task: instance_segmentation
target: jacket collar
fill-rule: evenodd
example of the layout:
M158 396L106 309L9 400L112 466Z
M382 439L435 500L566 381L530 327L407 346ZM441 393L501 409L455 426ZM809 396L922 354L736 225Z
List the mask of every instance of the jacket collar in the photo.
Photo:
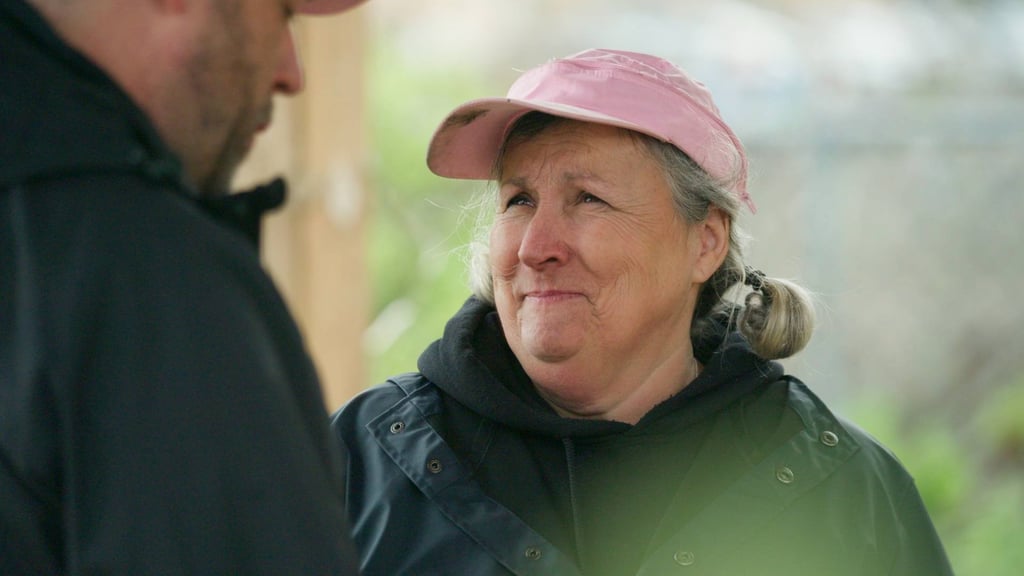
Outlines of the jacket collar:
M5 111L5 137L0 142L0 185L6 186L55 175L60 176L86 173L125 172L139 173L148 179L169 183L191 195L195 192L184 180L181 162L166 147L148 118L128 95L102 70L82 54L64 42L42 16L22 0L9 0L0 4L0 51L4 52L5 74L0 79L0 109Z

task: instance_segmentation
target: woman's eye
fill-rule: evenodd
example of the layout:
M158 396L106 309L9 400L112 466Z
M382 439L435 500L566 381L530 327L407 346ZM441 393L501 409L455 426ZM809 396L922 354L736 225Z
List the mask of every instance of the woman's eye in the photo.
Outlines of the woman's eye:
M588 192L584 191L580 193L579 200L580 203L605 203L602 199Z
M523 194L518 194L509 198L509 199L506 203L506 207L521 206L527 206L531 204L531 200L527 195Z

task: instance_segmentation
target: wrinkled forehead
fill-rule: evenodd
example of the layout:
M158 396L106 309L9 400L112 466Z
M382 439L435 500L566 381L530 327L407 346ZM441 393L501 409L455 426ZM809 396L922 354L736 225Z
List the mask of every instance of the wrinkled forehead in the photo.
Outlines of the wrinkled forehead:
M527 138L514 138L510 142L493 179L499 191L508 188L530 189L542 185L609 192L617 188L628 188L642 184L645 189L670 183L663 165L640 137L628 130L608 125L569 121L555 124Z
M518 160L524 160L519 154L525 145L543 140L546 144L559 143L563 146L562 154L578 153L582 156L601 147L603 152L621 151L626 152L640 151L645 154L650 154L648 148L642 144L651 137L624 128L534 112L523 115L513 121L496 156L493 170L494 180L501 181L505 171L505 165L510 155L516 154ZM525 160L530 161L543 162L549 159L542 157L540 148L530 147L525 153L538 155Z

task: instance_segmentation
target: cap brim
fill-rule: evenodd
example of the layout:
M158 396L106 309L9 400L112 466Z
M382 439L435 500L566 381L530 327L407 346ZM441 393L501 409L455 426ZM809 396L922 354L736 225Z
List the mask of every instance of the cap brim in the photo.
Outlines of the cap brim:
M630 122L590 110L552 102L519 100L507 98L488 98L471 101L455 109L442 123L432 136L427 155L427 164L430 170L440 176L459 179L474 179L485 180L491 178L497 156L512 123L521 115L531 111L538 111L565 118L614 126L648 134L660 139L660 137Z
M321 15L337 13L350 9L366 0L308 0L300 5L297 11L298 13L310 15Z

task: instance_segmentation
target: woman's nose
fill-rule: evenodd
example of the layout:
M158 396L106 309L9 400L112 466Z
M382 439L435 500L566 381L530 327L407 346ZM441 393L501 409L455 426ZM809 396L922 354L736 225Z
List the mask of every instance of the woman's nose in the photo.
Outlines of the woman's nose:
M568 258L570 251L567 241L567 223L560 210L541 207L533 215L525 230L520 244L518 253L519 259L523 264L534 268L554 264L564 263Z

